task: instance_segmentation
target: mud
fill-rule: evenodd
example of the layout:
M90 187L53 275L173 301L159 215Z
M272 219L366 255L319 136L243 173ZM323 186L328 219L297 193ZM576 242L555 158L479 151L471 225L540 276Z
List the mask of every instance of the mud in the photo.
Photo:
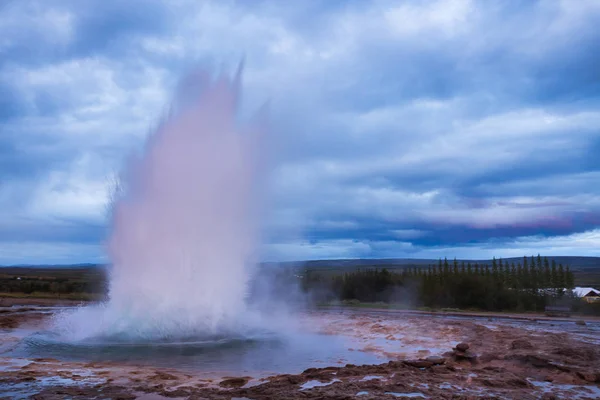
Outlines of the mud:
M41 327L50 314L32 310L0 313L0 398L65 399L111 398L116 399L152 399L175 398L204 399L385 399L412 398L453 399L591 399L600 398L600 351L597 346L600 328L591 320L583 327L573 321L542 325L535 322L519 323L509 320L433 318L427 316L399 315L391 313L319 312L304 315L305 321L324 333L349 336L356 345L355 351L373 352L388 360L376 365L350 365L308 369L302 372L267 376L231 376L202 371L192 371L120 364L112 362L69 362L52 359L27 359L4 356L16 338L15 332L26 327Z

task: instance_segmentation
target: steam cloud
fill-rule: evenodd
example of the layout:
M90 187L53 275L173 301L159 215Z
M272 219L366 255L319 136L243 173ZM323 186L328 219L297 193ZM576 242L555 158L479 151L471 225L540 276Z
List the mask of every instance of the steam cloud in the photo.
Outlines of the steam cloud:
M120 183L122 191L115 200L112 215L113 224L108 249L112 264L108 302L99 306L85 307L74 313L61 316L56 324L74 340L106 335L123 335L150 339L219 334L239 330L242 325L249 323L247 297L248 287L254 268L253 257L260 241L259 213L263 197L264 124L242 124L237 121L241 68L234 79L222 76L214 81L200 71L190 74L183 82L173 104L171 113L149 138L143 154L130 163Z

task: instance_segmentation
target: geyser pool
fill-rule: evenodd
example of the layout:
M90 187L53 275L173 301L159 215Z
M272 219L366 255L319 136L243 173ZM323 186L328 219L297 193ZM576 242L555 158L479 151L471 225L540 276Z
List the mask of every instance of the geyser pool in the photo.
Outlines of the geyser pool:
M347 339L340 336L305 332L285 335L271 333L252 337L231 336L201 340L191 338L178 340L148 341L119 341L112 338L105 338L73 342L66 342L48 332L28 336L10 354L14 357L27 357L46 358L77 362L109 362L113 365L145 366L174 368L210 374L250 374L255 377L270 375L277 373L298 373L307 368L345 365L346 363L371 364L385 361L385 359L371 353L359 351L348 351L349 343Z
M263 126L238 123L237 115L241 70L233 80L223 76L213 81L200 73L190 74L176 97L170 114L150 136L142 154L131 160L120 183L122 190L115 199L112 212L112 228L108 243L108 252L111 262L108 302L60 315L55 320L54 329L65 341L83 341L98 337L128 338L135 340L175 340L192 337L210 337L216 335L243 335L266 323L254 310L249 310L246 301L249 281L253 268L252 258L259 242L258 215L262 188Z

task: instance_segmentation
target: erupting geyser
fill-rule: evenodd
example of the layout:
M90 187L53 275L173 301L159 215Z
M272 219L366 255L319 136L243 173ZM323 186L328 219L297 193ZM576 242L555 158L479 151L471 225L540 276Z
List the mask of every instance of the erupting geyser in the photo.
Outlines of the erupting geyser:
M259 230L257 214L260 197L262 148L263 128L259 125L239 125L237 118L240 71L233 80L223 76L213 81L198 72L188 78L173 104L173 110L149 138L143 154L130 163L121 181L122 192L116 197L112 214L112 232L107 245L111 262L109 300L103 305L81 308L74 313L60 316L55 325L72 340L103 336L123 336L153 340L205 336L234 332L247 324L246 300L254 253L258 245Z

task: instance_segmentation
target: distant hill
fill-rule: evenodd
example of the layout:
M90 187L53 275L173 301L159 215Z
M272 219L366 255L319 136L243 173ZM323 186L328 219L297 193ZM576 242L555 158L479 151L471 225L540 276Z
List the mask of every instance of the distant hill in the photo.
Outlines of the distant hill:
M277 263L275 262L265 263L266 266L277 266L298 267L314 269L347 269L349 270L361 268L386 268L390 269L410 267L425 267L429 265L437 265L439 259L406 259L349 259L327 260L315 260L296 262L285 262ZM558 264L568 265L574 270L600 270L600 257L568 256L557 256L553 257L547 257L549 261L553 260ZM459 263L466 262L484 264L491 264L493 259L457 259ZM510 258L502 258L503 262L515 263L522 262L523 257L514 257ZM451 264L453 259L448 259Z
M95 268L102 267L106 266L102 264L86 263L81 263L79 264L29 264L7 265L0 265L0 267L5 269L10 268L21 268L44 269L78 269Z
M437 265L439 259L386 258L388 259L343 259L296 261L284 262L266 262L262 265L266 267L287 267L321 269L347 269L349 270L361 268L386 268L390 269L410 267L426 267L429 265ZM568 265L574 270L600 270L600 257L574 256L557 256L553 257L547 257L549 261L553 260L558 264ZM105 267L105 265L88 263L80 264L56 265L22 265L0 266L0 268L43 268L47 269L66 268L72 269ZM457 259L459 263L466 262L484 264L491 264L493 259ZM510 258L502 258L503 262L515 263L522 262L523 257L514 257ZM447 259L451 264L454 259Z
M307 269L333 274L337 274L367 268L383 268L394 270L410 267L425 267L438 264L438 259L339 259L337 260L315 260L292 262L270 262L262 264L266 268L278 268ZM97 264L73 264L69 265L25 265L0 267L0 275L7 275L69 277L79 277L82 273L87 279L96 280L107 272L104 269L105 265ZM566 256L557 256L555 257L547 257L550 261L554 260L558 264L568 265L574 273L577 286L600 288L600 257ZM491 265L492 259L477 260L458 259L458 263L467 262ZM512 258L504 258L503 262L515 263L522 262L522 256Z

